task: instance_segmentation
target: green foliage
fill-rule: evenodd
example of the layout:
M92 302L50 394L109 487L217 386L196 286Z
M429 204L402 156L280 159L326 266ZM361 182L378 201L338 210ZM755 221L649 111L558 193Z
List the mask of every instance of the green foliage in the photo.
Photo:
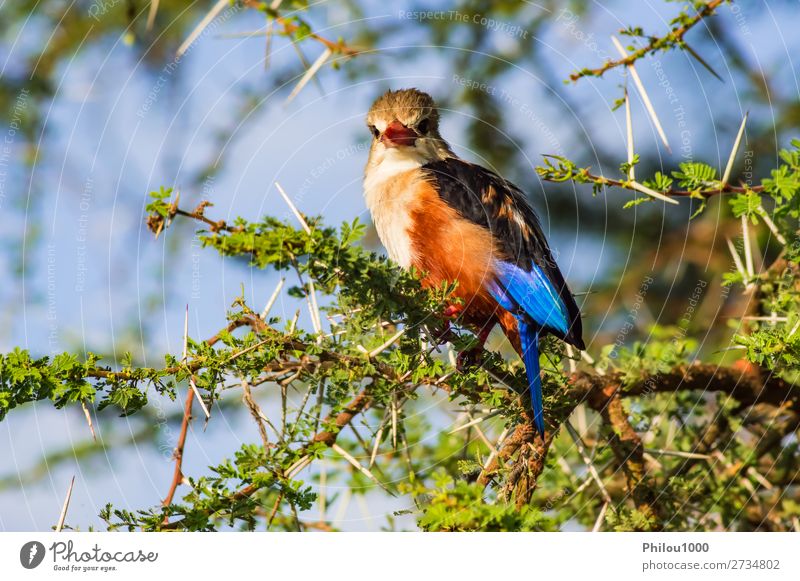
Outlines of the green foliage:
M99 410L112 404L125 414L135 412L147 404L147 393L137 386L141 383L153 385L160 394L173 394L173 383L167 379L175 375L170 369L160 370L148 368L123 368L117 372L97 365L100 358L90 353L85 361L79 361L75 355L67 353L59 354L52 358L46 357L32 358L28 351L15 348L10 354L0 354L0 421L11 410L20 405L49 398L58 409L72 403L92 403L100 392Z
M696 162L683 162L679 164L680 171L673 171L672 176L677 179L680 186L689 190L695 190L699 191L715 187L716 181L716 169L707 164Z
M634 167L639 163L640 159L638 154L635 154L630 162L624 162L620 164L620 170L623 174L627 174L630 170L630 169Z
M671 188L674 180L670 177L658 171L656 171L652 180L644 180L643 184L650 188L663 193L669 191Z
M677 329L654 326L650 330L651 339L646 342L635 341L630 348L620 348L616 345L608 345L603 349L598 365L603 369L613 369L619 371L624 381L629 384L636 382L641 378L642 372L656 376L661 373L666 373L678 366L687 363L692 352L696 349L697 343L694 339L685 339L681 337L681 331Z
M210 227L199 233L203 245L231 258L244 258L257 267L293 272L299 281L290 294L310 302L312 290L326 297L324 312L332 322L329 332L306 331L273 316L263 320L239 297L228 315L228 326L211 341L188 340L185 362L167 354L163 368L137 368L128 354L121 358L119 368L101 367L95 354L82 361L70 354L36 359L20 349L0 357L0 418L26 402L48 399L57 407L86 403L131 414L147 408L151 397L174 397L193 378L208 407L225 405L227 393L243 381L260 390L281 384L282 417L267 424L261 444L246 443L229 459L209 467L207 475L188 476L188 492L170 504L131 512L108 506L101 513L111 530L308 529L302 516L320 501L315 472L301 469L323 458L341 468L328 476L359 495L379 485L388 493L408 494L415 500L418 526L425 530L557 530L570 521L593 527L600 511L605 510L604 526L616 530L705 530L702 515L714 515L728 526L747 528L740 518L749 493L736 474L717 484L702 467L678 457L659 457L659 468L650 476L661 507L645 510L629 502L610 442L614 429L591 429L582 437L594 443L593 462L602 478L621 492L606 510L594 482L575 476L584 459L563 430L555 437L531 503L515 506L507 481L518 478L518 459L499 466L486 487L475 482L490 459L477 428L430 437L431 426L422 414L408 412L424 386L444 387L467 417L497 411L482 430L514 432L524 421L524 404L509 387L524 393L526 382L521 362L485 351L482 363L456 369L434 343L444 324L439 317L455 288L423 289L418 277L357 245L365 229L357 220L332 229L309 217L310 233L268 216L258 223L237 219L231 225L208 219L201 208L186 213L170 200L173 192L163 188L151 196L149 225L160 233L177 216L188 216ZM730 426L738 425L730 398L717 400L704 392L659 393L659 378L695 361L699 344L687 327L652 326L648 340L604 347L594 369L615 377L621 391L638 386L625 407L633 430L647 435L649 448L694 451L720 417ZM784 325L756 323L736 337L750 360L787 376L800 370L800 337L793 314ZM541 344L546 417L558 425L582 402L569 395L571 385L564 372L571 362L561 342L547 337ZM799 312L794 263L763 275L760 281L763 307L776 312ZM360 412L372 420L368 436L349 436L338 419L361 398L370 404ZM753 467L757 459L747 445L725 432L724 466L744 462ZM683 165L678 179L699 188L715 175L700 164ZM332 439L360 463L380 450L368 476L329 450ZM589 173L561 157L546 170L592 181ZM473 335L463 332L449 337L457 351L474 347ZM797 455L797 448L780 448L775 455L787 467ZM663 191L671 185L670 179L658 173L652 184ZM734 213L750 209L734 198ZM668 427L673 421L682 423L680 433Z
M755 226L758 222L756 217L759 213L761 205L761 197L753 191L749 191L743 194L739 194L731 197L730 202L731 209L735 217L747 216L752 222Z
M512 504L501 502L486 502L483 498L483 487L476 484L470 484L462 480L456 482L448 475L439 473L434 476L436 487L428 491L428 499L423 515L418 522L420 527L425 531L454 532L530 531L552 530L553 526L552 520L545 516L536 508L528 504L519 509Z

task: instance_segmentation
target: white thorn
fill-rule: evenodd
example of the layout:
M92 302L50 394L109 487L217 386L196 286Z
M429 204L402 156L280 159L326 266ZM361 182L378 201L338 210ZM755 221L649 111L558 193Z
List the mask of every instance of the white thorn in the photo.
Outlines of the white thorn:
M680 203L678 201L652 189L636 181L631 181L630 183L632 188L642 193L644 193L652 197L674 205L678 205Z
M627 88L624 93L625 99L626 127L627 133L627 160L629 165L628 178L631 182L635 180L635 169L633 164L634 156L634 142L631 111L630 100Z
M750 238L748 218L744 213L741 217L742 224L743 240L746 270L750 278L754 278L754 272L752 251L750 243Z
M301 214L295 205L278 182L275 182L275 185L278 190L280 194L291 210L300 223L302 227L307 234L311 234L311 230L306 221Z
M723 185L728 183L734 162L744 133L745 127L748 117L748 113L746 113L742 121L739 129L732 149L724 172L722 178L721 182Z
M776 239L781 245L786 245L786 240L779 232L776 225L769 216L761 204L758 208L758 212L762 219L774 235Z
M668 151L671 151L668 141L654 108L634 65L630 63L627 67L644 103L647 110L652 120L661 139ZM618 39L612 35L611 39L620 54L623 58L627 58L629 55Z
M393 496L394 496L388 488L373 475L371 471L363 466L351 455L337 444L333 443L331 447L333 450L339 454L361 473L387 492Z
M261 320L266 320L267 317L270 311L277 299L285 283L285 278L282 277L279 282L269 299L265 307L260 316Z
M332 54L332 50L328 47L323 52L307 70L284 103L286 104L290 103L305 86L324 64Z
M55 532L61 532L65 521L71 497L74 485L75 476L73 476L70 483L62 508L58 522L55 529Z
M176 59L181 58L195 40L200 36L203 31L224 8L229 2L229 0L218 0L218 1L195 28L185 41L181 44L176 53Z
M371 358L375 357L389 347L405 334L406 330L404 327L384 343L378 347L369 352L368 355Z

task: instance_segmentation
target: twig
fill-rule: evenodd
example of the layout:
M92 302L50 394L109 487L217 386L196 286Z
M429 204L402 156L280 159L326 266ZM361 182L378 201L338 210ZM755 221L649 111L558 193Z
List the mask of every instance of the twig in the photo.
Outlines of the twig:
M390 408L391 416L391 429L392 443L393 449L397 449L398 418L398 412L397 397L396 392L392 392L392 398L390 403L391 409Z
M641 439L630 423L621 398L618 385L607 385L603 390L593 393L588 399L589 403L601 416L609 429L608 441L616 459L626 478L627 489L638 510L655 521L655 526L659 528L662 515L655 491L651 484L646 471L643 455L644 449Z
M171 484L167 494L161 505L166 508L171 505L177 487L183 479L182 468L182 463L189 422L191 421L191 414L194 391L188 390L185 402L182 422L176 447L173 454L175 461L175 465ZM166 515L163 522L166 525L169 521L169 517Z
M266 452L267 448L269 448L269 443L265 427L261 419L264 415L260 407L253 398L250 386L243 374L240 378L242 389L242 398L257 426Z
M604 502L604 503L591 531L593 532L599 532L604 521L610 503L608 501Z
M500 447L508 435L509 431L509 427L505 427L498 437L496 445L490 447L491 451L489 455L482 468L485 471L493 461L497 454Z
M541 178L546 181L561 182L569 179L578 183L591 183L605 186L616 187L628 190L639 189L632 184L643 185L637 182L624 181L593 174L586 168L578 169L565 178L561 174L553 175L547 168L539 167L537 169ZM742 193L751 192L760 193L764 190L762 185L751 186L734 186L730 184L721 184L716 187L698 190L666 189L658 194L669 197L685 197L700 196L708 198L727 193Z
M585 76L601 76L606 72L617 67L630 65L648 54L669 49L683 42L684 35L700 21L714 13L715 9L725 0L711 0L698 11L696 15L687 20L679 27L671 30L666 36L658 38L652 38L649 44L620 59L607 61L600 67L593 69L584 69L570 75L570 80L574 82Z
M186 306L184 326L183 356L182 361L185 366L188 361L188 328L189 310L188 303ZM204 413L206 420L210 419L210 413L203 401L195 382L194 374L190 374L189 381L189 385L192 392L194 392Z
M471 427L484 421L494 417L500 414L502 410L496 410L478 418L472 419L468 422L457 427L450 431L449 434L454 434L458 432Z
M592 478L596 483L606 504L610 503L611 499L610 495L586 449L584 442L578 433L568 420L564 422L564 426L576 445L578 451Z
M229 363L245 354L253 351L262 346L270 341L270 339L264 339L252 345L229 356L225 363Z
M375 483L381 488L392 496L397 496L392 492L379 480L374 476L370 470L360 464L356 459L340 446L334 442L331 446L331 448L346 460L355 468L365 476Z
M645 452L659 456L672 456L690 459L711 460L711 455L689 452L685 452L677 450L666 450L662 449L644 448Z
M283 500L284 494L282 490L278 495L269 515L267 522L267 530L269 530L276 515L281 502Z

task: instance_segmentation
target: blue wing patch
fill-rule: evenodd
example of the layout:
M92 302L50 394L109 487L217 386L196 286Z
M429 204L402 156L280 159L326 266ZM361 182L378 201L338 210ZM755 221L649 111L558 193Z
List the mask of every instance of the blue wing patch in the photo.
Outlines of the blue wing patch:
M544 273L537 265L533 264L531 270L527 272L514 264L502 261L496 261L495 266L497 276L495 281L490 282L489 290L492 295L503 308L515 314L522 310L538 327L551 329L563 335L567 333L569 324L566 307L550 281Z

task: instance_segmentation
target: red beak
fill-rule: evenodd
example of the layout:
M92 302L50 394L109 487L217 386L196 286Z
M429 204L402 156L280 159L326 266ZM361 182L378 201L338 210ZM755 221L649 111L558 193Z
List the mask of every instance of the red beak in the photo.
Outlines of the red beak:
M380 140L387 148L403 146L413 146L415 141L420 136L412 129L408 128L398 121L394 120L388 125L381 136Z

